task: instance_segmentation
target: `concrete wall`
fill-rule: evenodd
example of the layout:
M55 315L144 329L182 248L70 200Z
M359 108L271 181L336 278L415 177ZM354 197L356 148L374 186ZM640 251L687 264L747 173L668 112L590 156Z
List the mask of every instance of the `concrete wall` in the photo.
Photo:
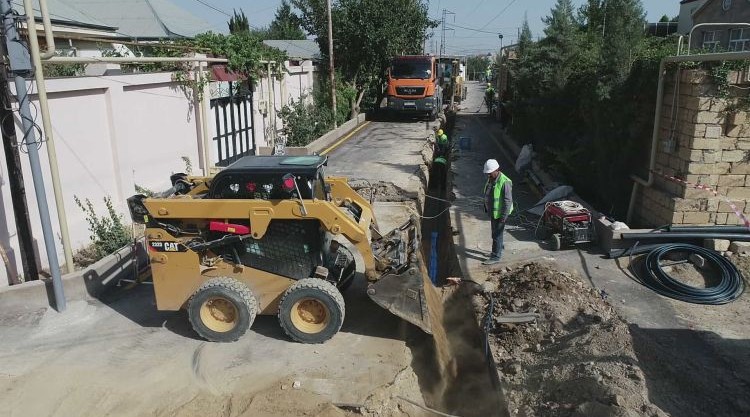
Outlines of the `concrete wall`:
M198 167L198 132L193 103L188 100L180 87L173 83L169 73L123 75L124 76L63 78L48 80L47 86L53 131L69 228L74 249L82 247L89 242L89 231L83 213L74 203L74 196L84 199L90 199L100 213L104 211L103 197L110 196L120 212L126 214L125 199L135 193L134 184L157 190L168 188L168 177L171 173L184 170L183 156L189 157L197 171ZM0 159L0 207L0 244L20 268L20 259L4 154ZM27 155L21 154L31 225L39 248L42 264L47 265L36 201ZM40 150L48 200L50 205L55 236L60 236L50 178L47 149L43 145ZM0 265L0 285L7 285L5 266ZM22 137L19 118L15 112L16 134ZM62 247L57 241L58 253L62 255ZM36 105L37 97L32 93L32 102ZM41 127L41 117L37 116L36 123ZM32 108L32 114L39 113Z
M733 101L714 98L716 89L707 73L699 70L682 71L678 84L673 80L665 84L665 93L655 171L670 176L682 178L691 183L705 185L717 191L721 197L715 196L710 192L674 182L657 175L654 186L641 191L638 197L635 214L636 225L653 226L668 224L741 224L741 220L733 213L726 199L736 204L740 211L749 212L750 190L750 153L750 119L745 111L727 112L727 106ZM745 74L735 72L730 74L730 83L746 87ZM738 94L747 94L747 90L733 89Z
M696 25L702 23L746 23L750 22L750 2L743 0L733 0L730 8L726 11L722 8L723 0L711 0L704 8L693 15L693 24ZM718 31L720 49L727 49L729 41L729 35L731 28L727 27L714 27L708 26L695 30L690 48L701 48L703 41L703 34L707 31Z
M196 173L200 170L201 129L196 111L198 107L191 94L172 80L172 73L152 73L109 76L95 76L49 79L46 83L65 205L73 248L82 248L90 242L90 236L83 212L75 205L74 198L90 199L99 213L104 213L104 197L109 196L119 211L128 219L125 199L135 193L134 184L153 190L168 189L168 178L171 173L185 171L184 156L189 158ZM283 78L271 81L267 78L259 81L255 88L255 138L257 147L270 145L266 132L272 132L272 111L278 112L286 104L312 92L315 79L315 68L309 60L295 66L287 66ZM0 159L0 248L6 251L10 260L10 269L19 271L21 265L4 154ZM27 155L21 154L31 224L43 267L47 264L34 191ZM51 183L46 146L41 148L42 165L55 236L60 236ZM217 149L212 139L216 134L214 115L209 109L207 120L210 159L213 164L218 161ZM205 100L227 94L228 89L213 82ZM0 263L0 286L7 285L5 264ZM17 135L22 138L21 121L15 113ZM281 131L284 122L276 116L276 130ZM29 84L32 101L36 107L37 98ZM274 96L268 95L270 82L274 84ZM62 248L58 240L58 254L62 263ZM37 115L37 123L41 130L42 120Z
M299 100L301 96L306 96L308 100L312 100L312 93L317 82L316 79L319 73L317 68L312 61L303 61L298 65L289 65L289 61L285 63L285 70L281 79L265 77L256 82L254 93L254 104L255 136L257 146L273 146L271 138L275 129L276 134L280 136L283 122L279 114L283 107Z

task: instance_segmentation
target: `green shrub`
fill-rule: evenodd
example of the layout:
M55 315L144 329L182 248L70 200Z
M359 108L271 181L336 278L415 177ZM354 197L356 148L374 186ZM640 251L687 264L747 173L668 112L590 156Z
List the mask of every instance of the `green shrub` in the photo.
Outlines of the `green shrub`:
M74 196L75 201L84 213L89 226L91 245L87 248L81 251L81 260L86 259L92 263L114 252L131 243L132 239L132 233L123 223L123 217L115 211L110 197L105 197L104 200L107 211L105 215L101 216L97 214L90 200L86 198L83 202L76 196ZM77 262L81 267L83 262Z
M294 101L289 105L283 107L280 113L280 116L284 122L283 134L286 136L286 146L305 146L330 130L333 127L331 111L326 107L313 103L309 102L306 96L302 96L298 101Z

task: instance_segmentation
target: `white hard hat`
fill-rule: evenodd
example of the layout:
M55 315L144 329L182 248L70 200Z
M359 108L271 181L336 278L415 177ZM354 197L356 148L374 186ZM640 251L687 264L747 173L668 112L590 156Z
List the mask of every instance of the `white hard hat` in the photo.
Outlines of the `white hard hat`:
M488 174L493 172L499 169L500 167L498 163L495 159L490 159L488 160L487 160L484 166L483 172L484 174Z

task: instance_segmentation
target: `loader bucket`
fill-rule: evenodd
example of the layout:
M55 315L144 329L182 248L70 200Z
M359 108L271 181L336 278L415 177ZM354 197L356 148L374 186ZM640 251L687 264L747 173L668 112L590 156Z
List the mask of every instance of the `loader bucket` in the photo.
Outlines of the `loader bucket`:
M393 314L419 327L428 334L433 334L436 327L442 326L443 312L443 307L441 298L430 280L420 248L420 242L419 223L416 217L412 217L409 221L378 239L373 241L373 251L381 266L386 265L385 271L378 280L369 285L367 293L373 301Z

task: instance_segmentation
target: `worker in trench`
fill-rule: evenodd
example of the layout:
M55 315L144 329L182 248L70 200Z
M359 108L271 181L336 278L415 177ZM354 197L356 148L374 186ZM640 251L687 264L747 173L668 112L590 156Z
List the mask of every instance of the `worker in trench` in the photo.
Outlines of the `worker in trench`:
M501 171L498 162L494 159L488 159L484 166L483 172L487 177L487 181L484 188L484 207L490 218L492 245L492 249L486 260L481 263L484 265L491 265L499 263L502 255L503 247L503 237L506 222L513 210L512 187L512 181L505 175Z

